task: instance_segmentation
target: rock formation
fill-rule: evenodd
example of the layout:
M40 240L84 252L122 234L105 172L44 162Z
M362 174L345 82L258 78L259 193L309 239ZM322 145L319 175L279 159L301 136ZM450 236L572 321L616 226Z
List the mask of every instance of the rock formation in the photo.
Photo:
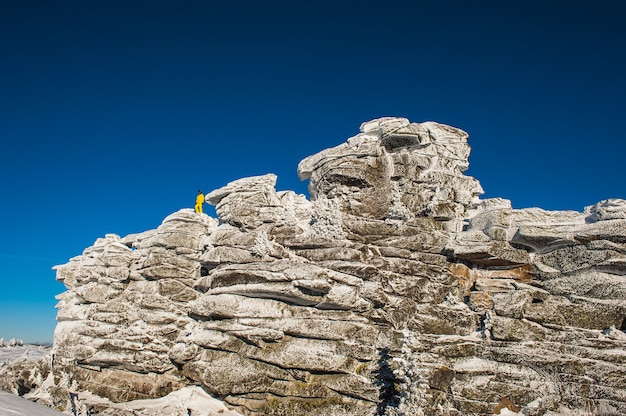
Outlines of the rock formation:
M563 414L626 415L626 200L605 200L580 212L513 209L506 199L482 199L479 181L464 175L470 150L465 131L432 122L415 124L401 118L382 118L362 124L360 133L338 146L308 157L297 166L300 179L309 180L310 199L290 191L276 192L274 174L237 180L207 194L206 201L215 205L220 221L186 208L167 217L157 229L127 236L107 235L56 271L68 290L59 297L52 372L75 379L78 388L117 402L160 397L185 386L197 385L243 415L479 415L518 412L525 415Z

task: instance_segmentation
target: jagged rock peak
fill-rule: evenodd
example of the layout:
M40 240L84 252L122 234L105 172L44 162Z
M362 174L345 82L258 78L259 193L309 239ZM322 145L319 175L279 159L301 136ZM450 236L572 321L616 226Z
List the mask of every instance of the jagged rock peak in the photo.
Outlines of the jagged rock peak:
M275 174L239 179L207 194L206 201L215 205L220 221L186 208L167 217L157 229L124 237L109 234L56 270L67 289L59 298L52 371L59 380L73 379L81 401L109 412L90 393L118 402L159 397L189 385L199 386L245 416L350 416L479 415L518 412L525 415L626 415L626 201L609 198L581 211L513 210L510 201L499 198L480 200L481 184L463 173L468 165L469 148L465 131L432 122L412 123L402 118L382 118L361 124L361 132L344 143L304 159L297 168L301 178L310 180L311 201L291 191L275 191Z
M468 167L469 147L467 143L468 134L460 129L432 122L410 123L407 119L387 117L361 124L361 132L343 144L308 157L297 166L300 179L310 179L309 190L312 200L323 199L336 199L340 210L349 214L376 219L394 219L409 221L416 217L426 216L442 220L462 219L466 210L483 191L477 180L462 174Z

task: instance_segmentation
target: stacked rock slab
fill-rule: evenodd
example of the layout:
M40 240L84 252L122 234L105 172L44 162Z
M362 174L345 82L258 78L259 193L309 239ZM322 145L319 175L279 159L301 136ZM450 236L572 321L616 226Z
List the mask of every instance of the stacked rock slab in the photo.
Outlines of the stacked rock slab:
M77 381L78 387L118 402L162 396L185 385L197 385L245 415L478 415L499 413L504 409L528 415L560 414L626 414L626 200L605 200L581 212L513 208L503 199L480 200L481 184L463 173L468 166L467 134L459 129L431 122L417 124L401 118L384 118L362 124L360 133L341 145L304 159L297 168L301 180L309 179L310 201L290 191L277 192L275 174L241 179L209 193L205 200L215 206L220 222L186 208L168 217L157 229L122 238L109 234L56 271L68 289L60 298L53 371Z

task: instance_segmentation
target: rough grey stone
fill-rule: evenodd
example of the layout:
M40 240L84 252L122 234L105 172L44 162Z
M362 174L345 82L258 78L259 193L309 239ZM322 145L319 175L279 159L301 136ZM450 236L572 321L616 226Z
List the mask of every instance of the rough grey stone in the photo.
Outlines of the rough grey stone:
M363 123L360 133L338 146L304 159L298 166L299 177L309 180L311 201L292 192L275 191L276 175L240 179L207 194L206 201L216 205L219 221L186 208L167 217L157 229L124 237L108 235L56 270L67 291L59 296L53 374L70 374L82 390L89 390L115 401L161 397L184 385L198 385L244 415L372 415L388 416L493 414L505 409L527 415L590 414L626 414L626 201L608 199L582 211L515 210L505 199L478 199L483 190L477 180L465 175L469 156L468 135L459 129L432 122L417 124L401 118L385 118Z

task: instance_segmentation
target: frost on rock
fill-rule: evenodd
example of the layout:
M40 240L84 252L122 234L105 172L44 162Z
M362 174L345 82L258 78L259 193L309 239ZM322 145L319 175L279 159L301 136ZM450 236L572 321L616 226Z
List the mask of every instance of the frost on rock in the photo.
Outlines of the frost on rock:
M585 208L585 212L588 216L587 217L588 221L592 222L619 219L626 219L626 201L619 199L607 199L599 202L591 206Z
M333 199L320 198L314 202L315 208L311 215L310 230L316 235L322 238L333 239L345 239L345 233L342 229L341 213L338 208L339 204L337 200Z
M186 208L167 217L157 229L122 237L109 234L56 270L67 291L60 295L51 371L57 392L76 393L77 405L101 414L185 414L183 400L168 410L145 404L191 387L222 401L230 410L246 416L369 415L385 416L519 414L536 416L566 414L626 414L626 322L626 200L604 200L582 212L512 209L510 201L498 198L481 200L482 189L477 180L465 174L470 150L467 132L434 122L412 123L408 119L390 117L362 123L360 132L342 144L305 158L298 166L298 175L309 182L310 199L289 191L275 191L275 174L239 179L207 194L206 201L215 205L219 220ZM67 405L68 395L49 401L60 408Z

